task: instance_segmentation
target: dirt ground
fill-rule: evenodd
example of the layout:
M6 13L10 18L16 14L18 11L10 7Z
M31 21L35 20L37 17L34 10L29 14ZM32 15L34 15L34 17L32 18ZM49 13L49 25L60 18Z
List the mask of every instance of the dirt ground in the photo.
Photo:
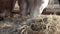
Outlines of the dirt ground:
M6 18L5 20L1 21L0 22L0 34L60 34L60 16L56 15L42 15L39 17L31 19L27 18Z

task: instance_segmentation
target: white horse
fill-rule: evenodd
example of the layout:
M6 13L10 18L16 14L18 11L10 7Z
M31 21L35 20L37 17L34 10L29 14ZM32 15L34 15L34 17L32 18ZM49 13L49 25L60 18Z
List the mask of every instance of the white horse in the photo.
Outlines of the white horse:
M34 0L35 3L34 4L31 8L31 11L30 16L33 18L39 16L40 16L43 11L47 6L49 2L49 0ZM33 7L35 8L32 8Z

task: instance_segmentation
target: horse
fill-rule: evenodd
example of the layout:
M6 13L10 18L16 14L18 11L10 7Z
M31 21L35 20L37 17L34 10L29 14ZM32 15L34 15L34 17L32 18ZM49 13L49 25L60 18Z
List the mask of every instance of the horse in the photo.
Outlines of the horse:
M31 18L39 17L42 13L44 9L48 6L49 0L27 0L27 9L29 9Z
M0 20L2 20L6 17L10 16L11 18L12 15L13 3L14 0L0 0Z
M27 1L25 0L18 0L18 3L20 10L21 17L26 17L27 15Z
M33 18L39 16L40 16L43 11L47 6L49 2L49 0L17 0L18 2L18 3L20 10L19 12L22 17L28 16L27 15L28 10L30 13L30 17Z
M22 14L22 16L26 16L27 15L27 11L31 12L30 13L30 17L32 18L36 18L34 17L40 16L43 11L47 6L49 2L49 0L18 0L18 4L20 7L20 14Z

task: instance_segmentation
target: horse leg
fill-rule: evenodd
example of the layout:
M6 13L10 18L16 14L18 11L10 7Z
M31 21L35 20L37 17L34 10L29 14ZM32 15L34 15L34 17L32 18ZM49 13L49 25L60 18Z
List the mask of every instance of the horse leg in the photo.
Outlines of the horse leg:
M27 9L29 10L30 14L30 16L31 18L35 16L33 16L34 12L34 0L27 0Z
M16 0L11 0L11 4L10 7L11 5L10 10L10 17L13 17L13 12Z
M26 17L27 15L27 7L26 9L27 5L26 0L18 0L18 3L20 7L20 11L21 17Z
M12 5L11 1L13 0L7 0L3 1L5 0L0 0L0 21L4 19L5 17L9 16L11 9L11 3ZM3 4L2 5L2 3L3 3Z
M34 9L35 10L31 11L31 15L33 18L38 17L39 17L45 8L47 7L49 0L44 1L46 0L35 0L34 3Z
M43 0L43 2L39 8L39 15L37 16L40 16L44 9L48 6L49 0L45 0L47 1Z

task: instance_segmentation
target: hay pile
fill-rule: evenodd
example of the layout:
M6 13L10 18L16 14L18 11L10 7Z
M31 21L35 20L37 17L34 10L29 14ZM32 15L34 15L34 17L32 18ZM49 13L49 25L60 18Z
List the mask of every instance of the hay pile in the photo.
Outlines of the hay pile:
M9 18L5 20L0 22L0 34L60 34L60 16L54 15L41 15L41 16L33 19L25 18Z

